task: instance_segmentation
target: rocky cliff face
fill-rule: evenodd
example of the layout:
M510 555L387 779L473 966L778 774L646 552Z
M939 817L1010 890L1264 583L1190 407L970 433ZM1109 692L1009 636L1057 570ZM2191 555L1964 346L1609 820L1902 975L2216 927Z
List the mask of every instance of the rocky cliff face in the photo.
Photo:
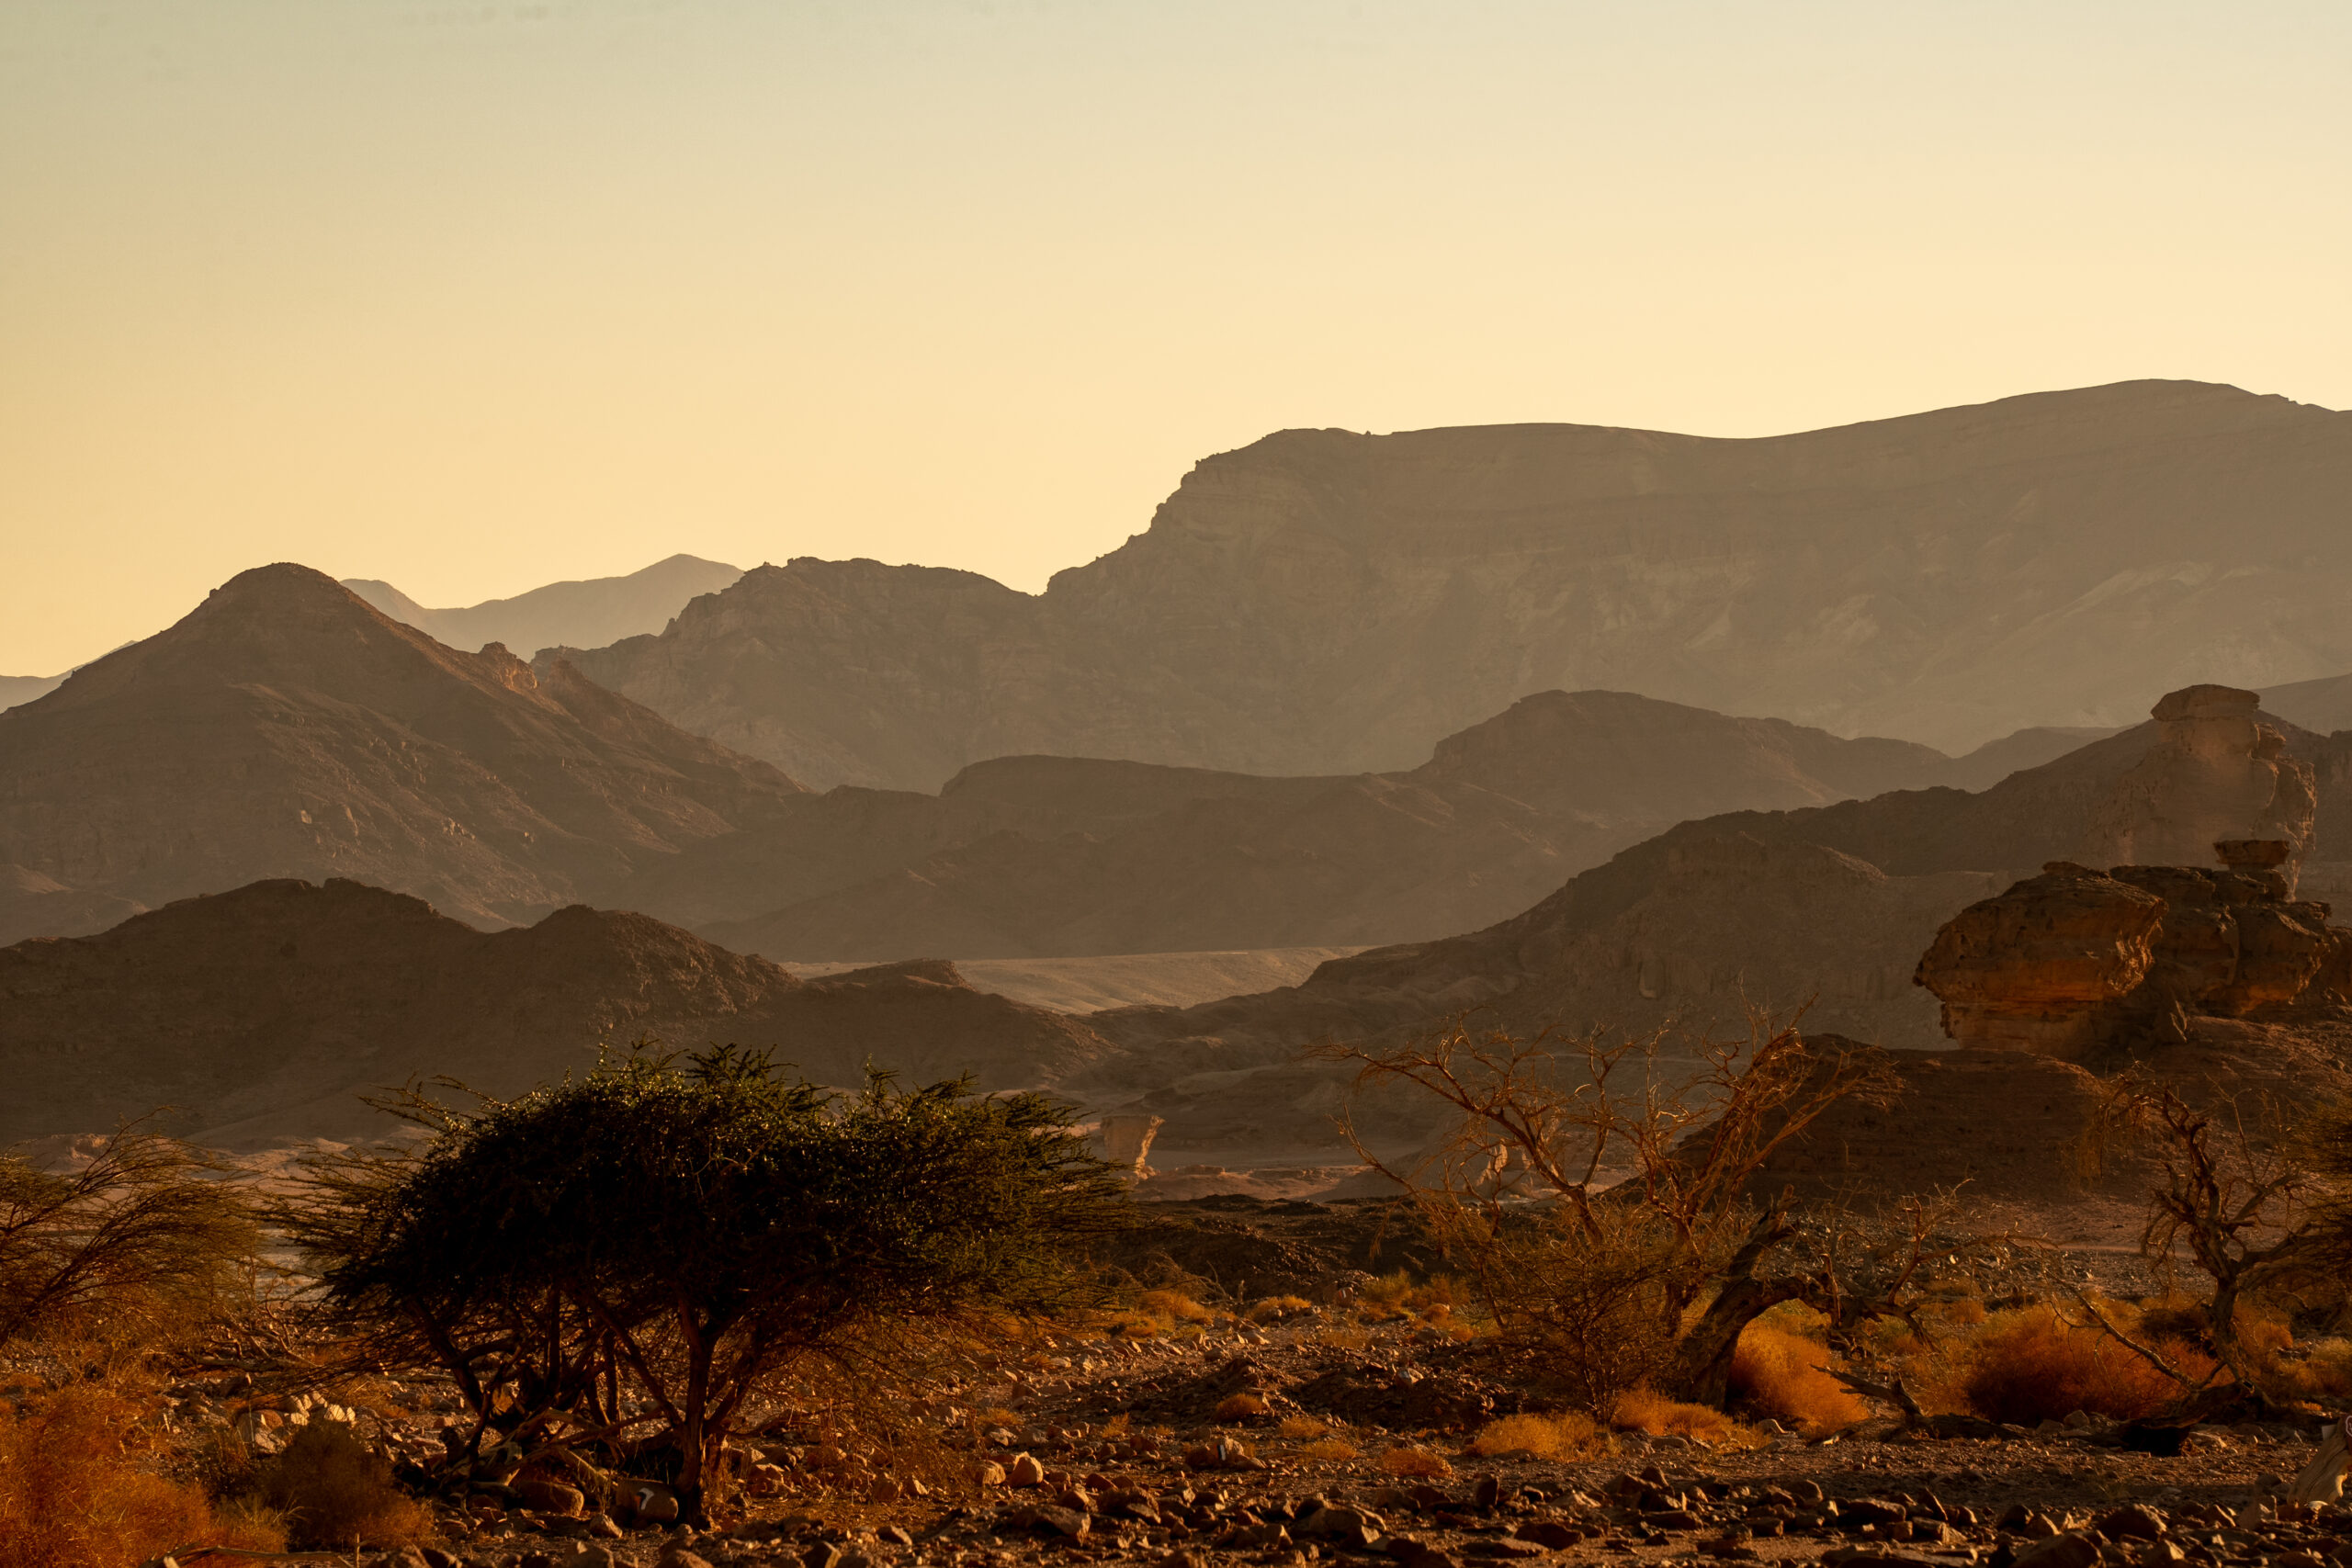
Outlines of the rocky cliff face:
M499 646L463 654L387 618L328 579L300 566L277 565L241 573L171 629L86 665L49 696L0 714L0 856L64 888L149 905L270 876L345 876L418 893L467 918L491 923L530 918L623 880L636 868L692 842L763 820L801 790L770 766L731 754L551 661L536 671Z
M120 1119L172 1106L173 1125L226 1147L257 1145L286 1138L382 1136L390 1127L357 1097L380 1087L446 1074L486 1091L509 1094L594 1065L598 1049L651 1035L681 1049L722 1041L769 1047L821 1083L859 1085L869 1061L921 1083L972 1072L984 1089L1049 1085L1105 1053L1104 1043L1076 1021L973 990L945 964L902 965L803 983L766 961L732 954L641 915L570 907L528 928L481 933L410 897L347 882L275 881L170 905L94 937L27 942L0 952L0 1145L52 1134L109 1131Z
M1410 766L1442 737L1532 691L1613 687L1729 713L1771 713L1840 733L1893 734L1958 750L2024 726L2109 726L2130 721L2148 690L2217 679L2260 686L2352 669L2352 637L2337 610L2352 580L2352 416L2200 383L2133 382L1761 440L1722 440L1598 427L1527 425L1402 433L1286 432L1200 463L1161 506L1148 531L1031 598L966 572L805 560L754 570L724 593L695 602L665 633L575 655L587 673L682 724L809 780L927 789L987 756L1047 751L1263 773L1375 772Z

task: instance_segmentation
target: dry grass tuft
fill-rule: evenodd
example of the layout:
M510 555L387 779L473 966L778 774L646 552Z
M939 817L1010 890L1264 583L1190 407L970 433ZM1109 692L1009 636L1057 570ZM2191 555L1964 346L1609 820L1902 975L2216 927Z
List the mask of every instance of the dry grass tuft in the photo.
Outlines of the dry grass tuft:
M200 1490L145 1471L138 1424L144 1412L138 1403L101 1386L84 1384L62 1390L0 1424L0 1568L117 1568L195 1544L267 1551L283 1549L285 1537L268 1519L213 1508Z
M1754 1437L1723 1412L1703 1405L1676 1402L1642 1386L1620 1394L1611 1408L1611 1424L1622 1429L1638 1430L1652 1436L1679 1435L1713 1446L1749 1446Z
M1262 1298L1249 1308L1246 1315L1250 1321L1261 1324L1277 1321L1312 1310L1312 1303L1305 1298L1295 1295Z
M1215 1410L1215 1419L1219 1423L1231 1424L1248 1421L1266 1416L1270 1414L1270 1406L1262 1396L1249 1393L1236 1393L1220 1402Z
M1590 1418L1577 1414L1549 1416L1524 1414L1503 1417L1484 1427L1469 1446L1472 1452L1486 1458L1523 1451L1544 1460L1557 1461L1588 1458L1609 1450L1610 1439Z
M1399 1477L1438 1478L1453 1474L1453 1466L1444 1457L1429 1449L1417 1446L1399 1445L1384 1451L1377 1458L1378 1468L1385 1474Z
M1826 1371L1837 1359L1825 1344L1761 1320L1747 1326L1736 1349L1729 1380L1731 1392L1761 1416L1769 1416L1812 1436L1840 1429L1868 1417L1870 1408Z
M1176 1291L1160 1289L1145 1292L1136 1303L1143 1311L1167 1320L1204 1324L1214 1320L1215 1313L1189 1296Z
M1328 1425L1319 1419L1301 1415L1284 1416L1278 1427L1279 1436L1291 1438L1311 1438L1322 1437L1329 1429Z
M2109 1339L2095 1325L2075 1325L2045 1304L1992 1314L1971 1345L1960 1387L1971 1409L1986 1418L2030 1426L2080 1410L2125 1421L2148 1416L2179 1393L2178 1386L2138 1355ZM2164 1338L2154 1348L2176 1367L2194 1378L2211 1369L2211 1359L2185 1340ZM2133 1315L2123 1303L2109 1303L2101 1310L2129 1324Z
M322 1549L348 1548L355 1542L377 1549L417 1544L428 1537L432 1526L429 1512L397 1488L386 1460L368 1449L348 1427L334 1423L314 1422L298 1429L286 1450L260 1472L263 1498L285 1517L295 1546Z
M1327 1437L1305 1446L1298 1451L1302 1457L1325 1462L1342 1463L1351 1461L1361 1457L1361 1450L1338 1438Z

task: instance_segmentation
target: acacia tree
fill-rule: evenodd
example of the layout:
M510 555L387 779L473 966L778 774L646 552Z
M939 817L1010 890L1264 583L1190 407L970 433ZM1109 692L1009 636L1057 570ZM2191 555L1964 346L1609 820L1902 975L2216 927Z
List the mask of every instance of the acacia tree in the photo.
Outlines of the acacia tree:
M1467 1269L1505 1339L1596 1408L1623 1388L1652 1380L1680 1397L1722 1405L1739 1332L1758 1314L1786 1299L1808 1300L1846 1328L1893 1303L1917 1271L1920 1232L1915 1225L1907 1252L1872 1269L1870 1289L1856 1292L1852 1270L1764 1276L1764 1261L1798 1231L1784 1201L1757 1206L1748 1191L1773 1155L1848 1095L1883 1093L1892 1081L1879 1054L1809 1045L1792 1024L1778 1028L1756 1016L1744 1040L1699 1042L1693 1057L1673 1058L1668 1032L1612 1041L1598 1031L1577 1037L1472 1031L1465 1021L1393 1049L1329 1044L1317 1055L1357 1066L1356 1090L1408 1089L1433 1098L1453 1114L1451 1135L1417 1169L1391 1169L1349 1128L1360 1155L1405 1187L1453 1261ZM1684 1318L1703 1295L1708 1303L1686 1331Z
M977 1307L1035 1310L1069 1301L1078 1287L1068 1249L1120 1221L1125 1190L1069 1123L1066 1109L1035 1093L980 1098L961 1081L904 1091L880 1075L858 1096L834 1096L777 1072L766 1056L729 1047L682 1058L639 1052L566 1083L462 1113L412 1093L398 1106L434 1134L421 1150L328 1158L280 1220L313 1261L326 1305L380 1358L445 1366L476 1406L476 1434L610 1442L643 1424L676 1449L676 1483L687 1517L699 1517L712 1461L757 1384L808 1355L839 1355L860 1330L876 1323L944 1320Z

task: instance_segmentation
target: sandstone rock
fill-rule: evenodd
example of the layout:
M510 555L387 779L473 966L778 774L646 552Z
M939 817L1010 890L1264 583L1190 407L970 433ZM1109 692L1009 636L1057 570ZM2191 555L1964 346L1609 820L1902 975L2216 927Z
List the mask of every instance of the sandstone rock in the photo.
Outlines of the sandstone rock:
M2074 1055L2091 1043L2099 1007L2135 990L2146 978L2166 906L2165 899L2081 866L2052 862L2041 874L1965 908L1940 929L1919 963L1915 980L1941 1002L1944 1032L1962 1044Z
M2187 1038L2188 1015L2236 1017L2303 1000L2328 1004L2352 991L2352 933L2328 925L2326 905L2287 899L2278 878L2225 870L2167 866L2118 866L2110 874L2054 862L2043 873L1962 911L1941 929L1920 962L1915 980L1940 998L1946 1032L1964 1045L2028 1050L2076 1059L2112 1043L2177 1043Z
M1025 1451L1014 1456L1006 1469L1006 1483L1012 1486L1025 1488L1044 1485L1046 1472L1043 1462Z
M2201 684L2170 693L2153 708L2158 738L2138 765L2113 785L2094 810L2081 858L2098 864L2208 866L2221 863L2216 845L2230 841L2242 865L2267 861L2291 893L2297 865L2312 844L2317 778L2310 764L2287 755L2283 734L2256 717L2260 699L2254 692Z

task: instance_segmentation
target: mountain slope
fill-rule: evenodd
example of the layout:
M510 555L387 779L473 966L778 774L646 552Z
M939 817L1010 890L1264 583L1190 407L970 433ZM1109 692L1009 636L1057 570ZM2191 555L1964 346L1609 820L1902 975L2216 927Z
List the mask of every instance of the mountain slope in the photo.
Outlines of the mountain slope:
M66 677L0 676L0 710L28 703L56 689Z
M720 592L743 575L739 568L679 554L626 576L551 583L518 595L459 608L425 608L386 581L358 579L345 580L343 585L388 615L455 648L471 649L494 641L524 653L558 645L598 646L639 635L658 632L696 595Z
M471 919L526 919L615 883L684 844L763 820L801 791L781 773L680 730L553 660L536 672L499 647L461 654L384 616L328 579L299 565L276 565L241 573L172 628L85 666L49 696L0 715L0 856L73 889L151 904L271 876L349 876L420 894Z
M0 1145L58 1133L108 1131L119 1120L171 1105L173 1125L229 1147L288 1138L381 1136L391 1125L358 1101L363 1091L447 1074L485 1091L509 1094L594 1065L598 1048L652 1035L679 1049L721 1041L769 1047L822 1083L857 1085L869 1060L921 1083L972 1072L985 1089L1046 1084L1103 1054L1104 1043L1074 1021L973 990L944 964L865 970L806 984L763 960L734 955L641 915L568 907L531 927L484 934L401 895L342 881L271 881L168 906L93 937L30 942L0 950L0 1069L13 1088L0 1101Z
M1030 597L968 572L803 559L752 571L727 592L695 601L665 632L574 655L584 672L681 723L811 781L927 789L992 755L1077 754L1263 773L1328 773L1406 768L1467 719L1544 689L1618 688L1726 713L1773 713L1838 733L1897 734L1955 751L2026 726L2111 728L2136 721L2146 692L2211 681L2261 687L2352 668L2352 629L2337 611L2352 586L2352 416L2205 383L2144 381L2030 396L1823 431L1743 441L1568 424L1479 427L1379 435L1292 430L1201 462L1159 508L1148 532Z
M800 803L775 826L696 845L637 886L632 897L663 917L694 920L713 941L784 960L879 959L931 953L981 958L1365 944L1434 937L1486 925L1532 903L1577 871L1689 816L1815 804L1941 781L1962 764L1909 742L1838 738L1776 720L1739 719L1622 693L1538 694L1441 743L1430 761L1406 773L1328 777L1268 777L1081 759L1008 757L966 768L936 796L843 788Z

